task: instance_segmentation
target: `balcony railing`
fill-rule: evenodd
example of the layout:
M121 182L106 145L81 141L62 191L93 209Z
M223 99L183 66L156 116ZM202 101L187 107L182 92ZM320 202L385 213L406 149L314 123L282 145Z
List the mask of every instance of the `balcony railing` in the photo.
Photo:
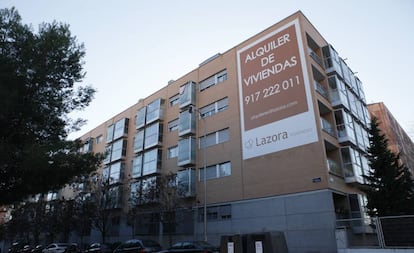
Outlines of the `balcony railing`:
M313 60L319 64L323 69L324 67L323 62L321 58L311 49L309 49L309 54Z
M318 82L315 80L314 79L314 84L316 91L320 94L325 98L329 100L329 95L327 89L323 87L323 85Z
M342 170L340 163L330 158L327 158L327 164L329 172L330 172L337 175L341 176L343 175Z
M321 118L321 126L323 130L329 134L334 137L336 137L333 125L330 122L323 118Z

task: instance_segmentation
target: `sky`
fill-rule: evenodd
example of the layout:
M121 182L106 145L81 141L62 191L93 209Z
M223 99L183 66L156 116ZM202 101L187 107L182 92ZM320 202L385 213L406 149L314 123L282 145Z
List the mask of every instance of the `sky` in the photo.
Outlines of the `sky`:
M144 98L166 86L169 80L177 79L197 68L198 64L217 53L223 53L247 39L299 10L304 14L319 32L336 50L362 82L368 103L383 102L407 133L414 139L414 107L411 103L414 99L414 83L410 74L414 69L414 1L408 0L284 0L256 0L252 1L228 0L211 0L207 1L189 0L69 0L0 0L0 8L16 7L22 18L23 23L31 24L35 30L40 23L56 21L69 24L72 35L76 36L79 43L84 43L86 51L84 68L86 75L83 83L94 87L97 91L93 102L84 110L70 115L87 119L88 123L79 131L71 134L69 138L77 138L138 102L139 98Z

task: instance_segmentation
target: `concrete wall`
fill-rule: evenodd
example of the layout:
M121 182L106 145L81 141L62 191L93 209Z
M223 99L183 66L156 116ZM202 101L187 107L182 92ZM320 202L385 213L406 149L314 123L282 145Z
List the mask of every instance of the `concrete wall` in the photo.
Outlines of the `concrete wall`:
M252 200L236 202L231 203L232 207L232 215L231 219L223 221L212 221L207 223L208 241L214 244L218 245L222 235L246 234L274 231L279 231L284 232L288 247L290 253L298 253L313 252L326 253L336 252L335 225L335 216L331 190L326 190L318 191ZM196 234L202 234L203 228L203 222L196 223Z

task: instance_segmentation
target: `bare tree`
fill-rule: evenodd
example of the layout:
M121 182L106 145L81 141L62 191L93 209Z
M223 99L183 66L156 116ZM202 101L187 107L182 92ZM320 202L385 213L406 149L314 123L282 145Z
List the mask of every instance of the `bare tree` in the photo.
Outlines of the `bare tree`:
M170 246L172 242L172 235L174 234L177 223L177 210L186 206L186 202L183 197L185 195L177 183L177 175L172 173L161 174L153 177L147 178L137 182L138 183L134 193L131 197L131 202L133 205L128 213L130 225L133 225L134 233L138 233L135 228L147 228L147 231L140 231L147 234L158 231L160 237L168 234ZM159 225L155 227L157 223Z
M95 172L88 180L88 189L87 193L83 192L77 197L77 216L78 221L83 223L83 225L76 227L77 233L83 235L90 231L90 228L94 228L100 231L102 243L105 243L111 227L111 222L114 217L118 217L114 209L120 207L120 198L118 185L113 185L111 182L111 178L105 178Z

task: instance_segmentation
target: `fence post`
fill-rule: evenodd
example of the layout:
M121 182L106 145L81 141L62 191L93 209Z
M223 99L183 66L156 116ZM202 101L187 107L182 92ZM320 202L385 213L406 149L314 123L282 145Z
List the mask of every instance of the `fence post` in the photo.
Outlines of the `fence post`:
M380 248L384 248L386 247L385 243L384 236L382 228L381 221L379 217L375 217L374 219L376 227L377 237L379 245Z

